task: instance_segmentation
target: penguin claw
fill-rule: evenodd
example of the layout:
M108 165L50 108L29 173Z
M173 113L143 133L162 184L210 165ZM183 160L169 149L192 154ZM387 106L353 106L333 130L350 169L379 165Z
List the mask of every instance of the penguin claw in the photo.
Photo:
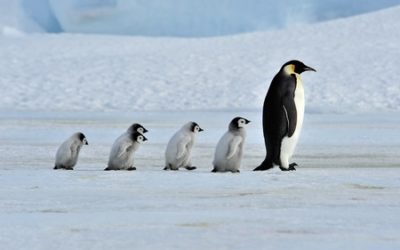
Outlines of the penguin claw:
M130 171L136 170L136 167L131 167L126 170Z

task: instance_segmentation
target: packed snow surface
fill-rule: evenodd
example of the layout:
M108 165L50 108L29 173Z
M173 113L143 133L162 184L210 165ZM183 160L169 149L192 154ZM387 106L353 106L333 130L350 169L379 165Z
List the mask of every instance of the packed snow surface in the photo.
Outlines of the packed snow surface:
M291 59L299 59L317 69L316 73L303 73L303 80L305 88L307 112L375 112L400 110L400 88L398 70L398 59L400 55L400 7L390 9L341 20L278 31L262 32L216 38L190 39L62 34L58 35L0 36L0 86L1 90L0 109L37 110L117 110L121 111L138 110L189 110L260 109L270 82L283 63Z
M185 112L88 113L84 112L2 112L0 123L0 245L5 249L251 249L398 249L400 245L400 161L398 157L400 153L400 118L399 114L353 115L307 115L298 149L294 159L299 165L297 172L281 172L278 168L264 173L251 171L263 158L265 151L262 143L260 113L239 111L221 112ZM253 121L247 126L248 134L241 173L210 173L213 151L220 136L226 131L229 120L238 114ZM170 136L188 120L196 121L206 130L198 134L193 150L193 162L199 169L192 171L163 171L164 163L163 154ZM149 131L145 136L150 139L135 153L137 171L103 172L112 143L133 122L141 122ZM79 161L74 171L52 171L56 149L62 141L76 131L84 132L90 144L82 148Z

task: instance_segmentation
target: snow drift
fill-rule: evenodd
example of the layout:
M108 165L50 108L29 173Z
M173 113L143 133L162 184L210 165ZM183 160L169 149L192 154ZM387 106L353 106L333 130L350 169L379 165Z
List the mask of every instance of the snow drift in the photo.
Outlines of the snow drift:
M63 34L59 35L39 35L16 38L10 37L0 38L0 87L2 91L0 109L5 110L158 110L182 110L261 109L264 97L271 79L285 61L296 57L317 69L317 73L303 73L307 101L306 112L363 112L396 111L400 110L400 88L398 72L400 25L399 7L378 12L330 22L279 31L263 32L207 39L153 38L118 36L100 36Z

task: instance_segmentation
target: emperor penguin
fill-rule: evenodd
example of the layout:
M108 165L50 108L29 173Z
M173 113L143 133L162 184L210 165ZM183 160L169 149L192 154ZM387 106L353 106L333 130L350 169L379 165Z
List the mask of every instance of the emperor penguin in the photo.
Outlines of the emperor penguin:
M106 171L111 170L136 170L136 167L134 167L134 152L138 149L140 144L148 140L143 134L136 131L129 131L129 130L117 138L112 147L110 154L107 168L105 169Z
M225 172L229 171L235 173L240 173L239 169L240 167L243 154L243 150L246 134L245 127L250 121L244 118L240 117L236 117L230 122L228 131L225 133L219 141L216 147L213 163L214 168L213 168L212 172Z
M54 169L60 169L73 170L74 166L76 165L81 148L84 145L88 145L88 142L84 134L80 132L76 132L78 133L75 133L65 141L61 144L57 151L56 156L55 165Z
M262 171L270 169L275 165L279 166L282 171L288 171L295 170L296 163L288 163L293 154L301 131L304 116L305 102L305 98L303 85L300 74L306 71L317 71L297 60L291 60L283 65L278 73L276 74L271 83L264 102L263 111L263 131L266 150L267 154L265 160L253 171Z
M205 131L195 122L188 122L177 131L172 137L169 141L165 153L165 166L164 170L179 170L179 168L185 168L188 170L193 170L197 167L192 166L191 159L191 152L193 145L195 141L195 135L200 132Z

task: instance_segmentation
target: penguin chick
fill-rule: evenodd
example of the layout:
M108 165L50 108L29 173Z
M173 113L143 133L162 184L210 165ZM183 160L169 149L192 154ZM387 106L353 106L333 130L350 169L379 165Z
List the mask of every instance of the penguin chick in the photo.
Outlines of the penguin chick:
M143 126L137 123L135 123L131 125L127 130L128 133L132 133L132 132L136 131L142 134L144 134L148 132L148 130L143 127Z
M134 152L138 149L140 144L148 139L142 134L136 131L130 133L126 132L116 139L112 147L110 154L107 168L104 170L135 170L137 169L133 166L134 162L133 155L134 157Z
M195 139L195 135L203 130L197 123L193 122L187 122L181 129L176 132L170 140L167 146L165 154L165 166L164 170L179 170L182 166L188 170L193 170L197 168L191 165L191 152Z
M273 79L270 85L264 102L263 111L263 128L264 140L267 153L264 161L253 171L262 171L270 169L275 165L278 165L282 171L290 171L295 170L296 163L288 163L293 154L300 135L304 116L305 104L305 98L304 89L300 74L306 71L317 71L297 60L291 60L283 65L280 70Z
M64 142L61 144L57 151L56 156L55 165L54 169L60 169L73 170L74 166L76 165L81 148L84 145L88 145L88 142L84 134L80 132L77 132L70 137Z
M240 117L236 117L230 122L228 131L225 133L219 141L216 148L215 153L213 164L214 168L211 172L225 172L229 171L234 173L239 171L243 154L243 148L246 136L246 132L244 128L250 121L244 118Z

